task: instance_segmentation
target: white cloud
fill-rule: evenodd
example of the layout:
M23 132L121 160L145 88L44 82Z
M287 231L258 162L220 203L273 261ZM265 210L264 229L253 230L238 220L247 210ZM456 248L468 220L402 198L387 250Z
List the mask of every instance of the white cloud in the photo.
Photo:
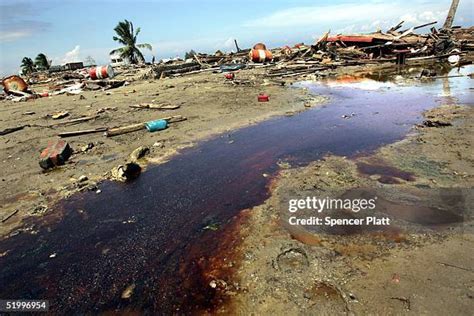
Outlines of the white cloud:
M61 60L61 63L65 63L81 61L80 54L80 47L81 46L77 45L70 51L66 52L64 56Z
M10 32L0 31L0 42L5 42L18 40L18 39L30 36L31 34L30 32L26 31L12 31Z
M436 21L442 22L445 18L448 10L443 10L445 11L426 11L419 13L415 13L405 14L400 17L400 21L401 19L407 23L416 24L422 24L431 22Z
M339 22L353 21L363 21L375 17L379 18L387 12L399 11L398 5L387 3L381 3L377 4L349 4L341 5L319 6L298 7L282 10L255 20L245 22L244 26L253 28L256 27L275 27L279 28L288 27L299 27L317 25L333 25Z
M380 28L383 30L392 26L402 20L404 20L406 26L418 25L435 21L443 22L448 10L449 5L445 3L436 3L428 4L425 2L418 2L414 1L408 8L404 3L396 2L371 2L363 4L357 3L352 3L324 6L318 6L296 7L277 11L254 20L244 22L243 26L250 28L272 28L276 29L295 28L332 28L334 33L339 31L362 32L374 31Z

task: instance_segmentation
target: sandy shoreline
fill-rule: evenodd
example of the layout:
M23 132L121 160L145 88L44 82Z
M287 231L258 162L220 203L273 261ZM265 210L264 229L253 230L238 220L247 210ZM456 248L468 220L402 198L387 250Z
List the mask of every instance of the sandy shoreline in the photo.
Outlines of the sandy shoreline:
M305 104L317 105L323 103L325 99L312 96L302 89L296 89L276 83L259 84L248 86L234 86L220 74L205 74L186 77L145 82L141 81L134 82L130 85L103 92L99 91L83 92L83 97L62 95L25 102L14 103L10 101L2 101L0 130L20 124L47 125L86 115L100 115L97 119L73 126L49 128L31 127L2 137L0 160L4 171L0 185L0 199L3 205L0 216L4 218L18 209L17 213L2 224L1 235L5 235L20 224L23 218L41 215L49 211L54 201L80 189L94 188L96 182L108 177L111 169L127 161L131 152L139 146L149 147L151 152L146 158L151 163L161 163L178 151L206 138L259 122L273 116L306 110ZM151 120L172 115L183 115L187 117L186 121L173 124L166 130L154 133L143 131L107 138L100 133L66 138L75 153L64 166L45 172L38 165L40 151L46 147L48 140L57 139L60 132L110 126L121 126ZM159 111L148 109L131 109L130 105L153 101L159 104L181 105L179 109L171 111ZM261 71L244 71L239 77L256 80L262 76ZM58 111L68 111L69 116L61 120L53 120L44 117ZM262 103L257 102L257 95L263 91L271 96L270 102ZM78 183L81 176L87 176L88 182ZM34 115L22 115L31 111ZM144 160L140 163L144 166L148 163Z

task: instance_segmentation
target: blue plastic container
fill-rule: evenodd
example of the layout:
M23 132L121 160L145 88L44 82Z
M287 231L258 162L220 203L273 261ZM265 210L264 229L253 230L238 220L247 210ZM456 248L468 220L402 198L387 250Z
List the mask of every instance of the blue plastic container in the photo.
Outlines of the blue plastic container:
M165 129L167 126L167 121L162 119L158 120L152 121L145 123L146 127L149 132L153 132Z

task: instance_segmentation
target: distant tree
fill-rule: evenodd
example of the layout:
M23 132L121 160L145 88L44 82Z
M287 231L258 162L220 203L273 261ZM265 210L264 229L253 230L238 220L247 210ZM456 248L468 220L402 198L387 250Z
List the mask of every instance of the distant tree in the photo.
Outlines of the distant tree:
M41 70L45 70L49 69L50 65L47 58L45 54L41 53L37 55L37 56L35 59L35 63L36 69Z
M196 56L196 52L192 49L190 51L185 53L185 59L189 59L194 57L195 54Z
M31 73L35 71L35 65L32 59L28 57L24 57L22 60L21 66L22 72L23 74L27 74Z
M93 56L87 56L84 60L84 65L87 66L95 66L97 65L95 60L91 57Z
M118 23L118 24L114 29L118 36L114 36L113 40L118 42L124 45L123 47L110 51L110 55L119 54L120 57L127 60L133 64L140 63L144 63L145 60L143 55L140 50L140 48L144 48L152 50L152 46L149 44L137 44L137 37L140 32L140 28L138 28L134 31L133 23L127 20L125 20Z

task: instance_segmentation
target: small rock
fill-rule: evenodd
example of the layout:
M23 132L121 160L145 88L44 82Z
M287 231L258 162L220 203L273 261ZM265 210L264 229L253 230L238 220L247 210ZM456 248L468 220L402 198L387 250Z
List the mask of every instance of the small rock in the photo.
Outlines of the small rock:
M113 179L117 181L124 182L132 180L138 177L141 171L141 167L137 164L133 162L131 162L124 165L120 165L111 170L111 174Z
M161 142L155 142L153 145L153 147L162 148L164 147L164 144Z
M133 162L138 160L142 158L147 154L151 151L150 150L149 148L144 146L141 146L137 148L130 154L130 160Z
M92 143L88 143L88 144L81 147L80 150L82 152L86 152L93 148L94 146L94 144Z
M126 299L130 298L133 294L134 290L136 286L135 284L131 284L123 291L121 297L122 299Z
M78 182L84 182L88 180L88 177L84 175L82 175L78 178Z
M291 165L287 162L282 161L278 161L277 164L280 168L284 169L288 169L291 168Z
M65 111L61 112L57 112L51 115L51 118L54 119L59 119L64 118L68 116L69 116L69 112Z

